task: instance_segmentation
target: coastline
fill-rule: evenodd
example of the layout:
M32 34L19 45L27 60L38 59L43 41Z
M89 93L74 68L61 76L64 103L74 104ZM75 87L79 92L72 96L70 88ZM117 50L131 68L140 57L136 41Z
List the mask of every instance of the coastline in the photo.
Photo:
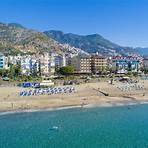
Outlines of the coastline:
M0 87L0 115L10 114L14 113L44 111L54 111L63 109L80 108L101 107L108 107L125 106L143 104L147 104L148 102L148 81L143 81L145 82L140 82L141 85L144 85L145 89L143 90L133 90L128 92L124 92L117 88L118 85L119 87L119 83L115 83L114 85L111 85L106 82L91 83L83 84L75 86L76 92L75 93L67 94L45 95L39 96L27 96L23 97L19 96L19 92L23 89L19 87ZM109 94L109 96L106 96L101 93L100 90Z
M118 103L114 105L109 104L99 105L89 104L83 106L83 107L80 105L74 106L70 105L72 106L67 106L54 108L34 109L18 110L5 111L1 111L0 113L0 117L2 116L14 114L28 113L43 112L58 111L62 110L77 109L81 109L96 108L101 108L116 107L124 107L122 106L126 107L140 105L148 104L148 101L145 102L145 101L141 102L133 103L135 102L129 102L128 104L124 104Z

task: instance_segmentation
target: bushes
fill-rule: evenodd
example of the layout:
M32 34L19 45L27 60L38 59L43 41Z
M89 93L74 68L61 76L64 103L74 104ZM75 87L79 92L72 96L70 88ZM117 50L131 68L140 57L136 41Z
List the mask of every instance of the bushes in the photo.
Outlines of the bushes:
M58 72L59 74L67 76L72 75L74 72L74 68L71 66L64 66L66 67L61 67Z

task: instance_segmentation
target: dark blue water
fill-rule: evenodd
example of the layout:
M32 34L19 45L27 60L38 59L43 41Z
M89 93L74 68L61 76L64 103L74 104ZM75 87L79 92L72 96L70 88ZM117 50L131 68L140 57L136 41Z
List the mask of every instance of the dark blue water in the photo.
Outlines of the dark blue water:
M138 105L140 106L123 107L105 108L79 109L74 109L55 111L46 112L24 113L10 115L0 116L0 148L148 148L148 105ZM54 126L58 126L60 128L57 130L49 130Z

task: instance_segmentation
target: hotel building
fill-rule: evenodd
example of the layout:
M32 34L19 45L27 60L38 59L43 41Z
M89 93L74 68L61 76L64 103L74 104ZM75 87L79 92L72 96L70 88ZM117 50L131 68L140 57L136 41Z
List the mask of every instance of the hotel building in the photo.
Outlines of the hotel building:
M141 64L139 59L135 57L121 57L117 56L119 57L113 57L113 61L112 65L114 70L115 68L116 73L123 74L125 74L129 72L129 71L134 72L140 72L140 70Z
M76 58L72 59L71 64L71 65L75 67L76 72L86 74L91 74L91 73L95 74L100 73L106 70L107 66L107 58L100 56L96 55L94 56L85 56L81 57L83 56L77 58L76 60Z

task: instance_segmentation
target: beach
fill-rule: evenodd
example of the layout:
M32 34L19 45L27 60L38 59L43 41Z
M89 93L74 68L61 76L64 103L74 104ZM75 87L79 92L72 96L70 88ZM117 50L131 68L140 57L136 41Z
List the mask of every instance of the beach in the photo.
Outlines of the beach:
M40 110L52 110L60 108L77 107L83 107L104 106L117 106L124 105L141 104L148 103L148 81L144 80L140 80L138 84L130 85L128 87L128 91L120 89L125 87L126 90L127 88L127 84L119 83L121 82L116 82L112 85L105 81L94 83L88 83L77 85L72 86L75 87L75 92L62 94L45 95L31 96L19 96L19 93L24 89L20 87L12 87L10 86L0 87L0 112L13 111L19 111ZM138 90L136 89L134 90L135 85L137 87L138 85L138 87L142 86L144 88Z

